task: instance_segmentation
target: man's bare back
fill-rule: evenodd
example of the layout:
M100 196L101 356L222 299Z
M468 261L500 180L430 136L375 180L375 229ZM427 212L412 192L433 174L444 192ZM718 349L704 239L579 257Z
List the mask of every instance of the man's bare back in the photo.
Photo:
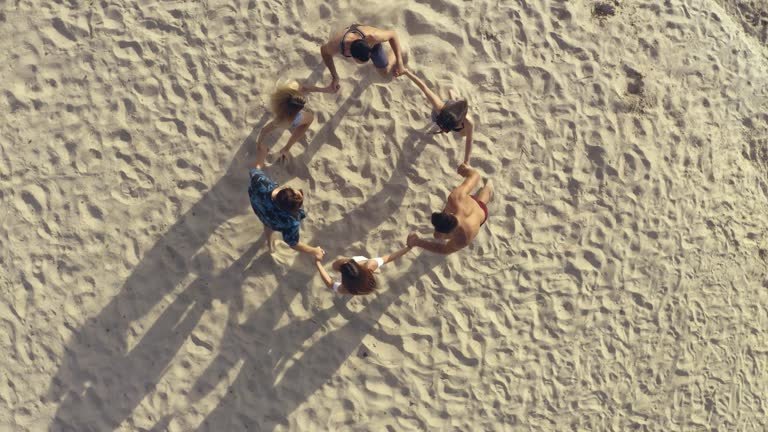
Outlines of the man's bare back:
M458 221L458 225L450 234L450 240L454 241L457 246L464 247L470 243L477 235L481 226L485 221L486 215L480 206L471 196L464 194L456 188L448 198L446 205L443 211L455 215Z
M476 194L470 195L480 182L480 176L478 172L466 164L462 164L457 171L466 179L450 193L445 207L441 213L432 213L432 223L435 228L434 237L444 242L435 242L419 238L417 234L413 233L408 236L408 245L421 247L436 253L449 254L465 247L477 236L481 227L487 219L487 204L492 199L493 189L492 183L488 181Z

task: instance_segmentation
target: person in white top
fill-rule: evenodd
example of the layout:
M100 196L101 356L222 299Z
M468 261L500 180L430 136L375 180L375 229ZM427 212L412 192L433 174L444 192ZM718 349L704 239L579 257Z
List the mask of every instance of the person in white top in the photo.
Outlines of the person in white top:
M369 259L363 256L356 256L349 258L340 258L334 261L332 265L333 269L341 273L341 281L335 281L331 278L323 267L320 260L315 261L316 267L326 286L337 294L364 295L372 293L378 287L374 275L382 267L386 264L394 261L402 256L413 248L407 246L391 254L381 257Z

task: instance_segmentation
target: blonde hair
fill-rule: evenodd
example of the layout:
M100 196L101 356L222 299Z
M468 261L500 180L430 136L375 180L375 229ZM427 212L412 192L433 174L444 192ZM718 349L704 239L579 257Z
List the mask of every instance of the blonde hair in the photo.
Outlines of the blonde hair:
M287 81L289 82L279 83L270 98L270 109L277 119L278 122L284 122L291 121L304 107L307 101L306 98L300 90L300 86L298 82L294 81Z

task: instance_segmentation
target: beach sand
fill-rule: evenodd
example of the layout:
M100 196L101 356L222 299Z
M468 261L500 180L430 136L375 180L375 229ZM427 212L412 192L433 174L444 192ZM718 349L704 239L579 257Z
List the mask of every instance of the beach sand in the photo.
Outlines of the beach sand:
M0 320L0 431L628 431L763 431L768 429L768 65L768 6L759 0L622 0L612 16L593 16L594 2L542 0L394 1L376 7L343 1L104 1L0 0ZM249 207L247 165L253 160L255 135L268 120L266 98L278 78L298 78L322 85L331 82L318 50L332 29L354 22L396 29L410 48L410 68L434 87L453 88L469 100L477 127L471 163L496 184L489 220L471 246L447 258L415 250L379 275L380 293L352 300L330 295L309 260L280 245L273 257L259 241L263 228ZM400 247L411 229L429 235L429 217L460 179L455 171L463 155L463 142L454 136L428 135L429 111L419 90L404 77L387 82L370 69L337 59L342 86L338 94L312 94L309 105L318 118L287 168L268 168L279 182L302 187L308 194L302 239L325 248L329 257L385 254Z

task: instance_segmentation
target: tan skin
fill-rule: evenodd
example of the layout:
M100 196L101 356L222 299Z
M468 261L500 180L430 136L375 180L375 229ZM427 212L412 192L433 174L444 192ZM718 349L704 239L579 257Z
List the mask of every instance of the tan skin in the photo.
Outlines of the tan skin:
M326 252L322 248L309 245L300 241L295 245L290 247L297 251L311 255L317 260L322 260ZM256 160L251 167L258 169L263 169L268 151L265 145L262 143L257 145L256 156ZM272 237L273 230L265 226L264 229L264 236L266 236L268 248L271 254L274 250L274 241ZM271 196L273 200L276 198L278 192L283 189L290 188L287 186L281 186L272 191ZM303 191L291 188L299 194L304 200L304 195Z
M323 267L320 260L316 260L315 262L317 270L326 286L330 289L332 289L334 282L333 280ZM392 263L404 255L412 249L412 247L407 246L391 254L380 257L384 260L384 264ZM343 258L339 258L332 263L332 269L340 273L341 269L341 266L350 260L350 256ZM359 264L371 271L375 271L378 267L377 261L373 259L370 259ZM338 294L350 294L343 284L338 289Z
M445 105L446 100L440 97L435 93L419 78L410 70L406 70L404 74L410 78L420 89L424 94L430 107L436 112L442 110ZM470 155L472 148L473 133L474 129L474 124L469 116L467 116L459 127L463 129L457 132L460 135L465 137L465 154L463 162L465 164L469 164ZM456 99L459 97L453 91L449 91L449 99Z
M485 213L476 201L472 197L471 193L479 184L481 179L479 172L463 162L458 169L458 173L466 179L450 193L443 211L454 215L458 219L458 224L452 232L445 234L434 231L434 237L442 242L432 241L422 238L416 233L409 234L407 241L408 246L423 248L432 252L447 255L466 247L476 237L485 218ZM492 182L488 181L474 196L481 201L487 204L491 201L493 194Z
M295 143L305 136L306 132L313 122L315 118L314 114L311 110L305 109L301 111L302 113L302 120L292 131L287 143L279 152L277 162L286 162L290 156L290 149ZM290 128L290 121L286 122L279 122L276 120L271 120L261 130L257 138L257 149L264 145L264 140L274 131ZM301 84L298 90L304 94L312 92L331 93L330 87L318 87Z
M388 42L390 46L388 66L384 72L388 74L390 73L396 77L405 73L406 69L403 61L402 52L402 46L396 32L392 30L385 30L374 27L361 25L357 27L365 36L365 41L371 46L380 43ZM338 72L337 73L333 57L337 55L350 55L349 49L353 41L361 39L360 35L354 32L347 33L347 28L346 28L335 33L326 43L321 46L321 54L324 62L332 76L331 84L327 87L336 93L340 88ZM343 37L345 53L341 53L340 46ZM359 64L369 63L372 61L364 62L349 57Z

